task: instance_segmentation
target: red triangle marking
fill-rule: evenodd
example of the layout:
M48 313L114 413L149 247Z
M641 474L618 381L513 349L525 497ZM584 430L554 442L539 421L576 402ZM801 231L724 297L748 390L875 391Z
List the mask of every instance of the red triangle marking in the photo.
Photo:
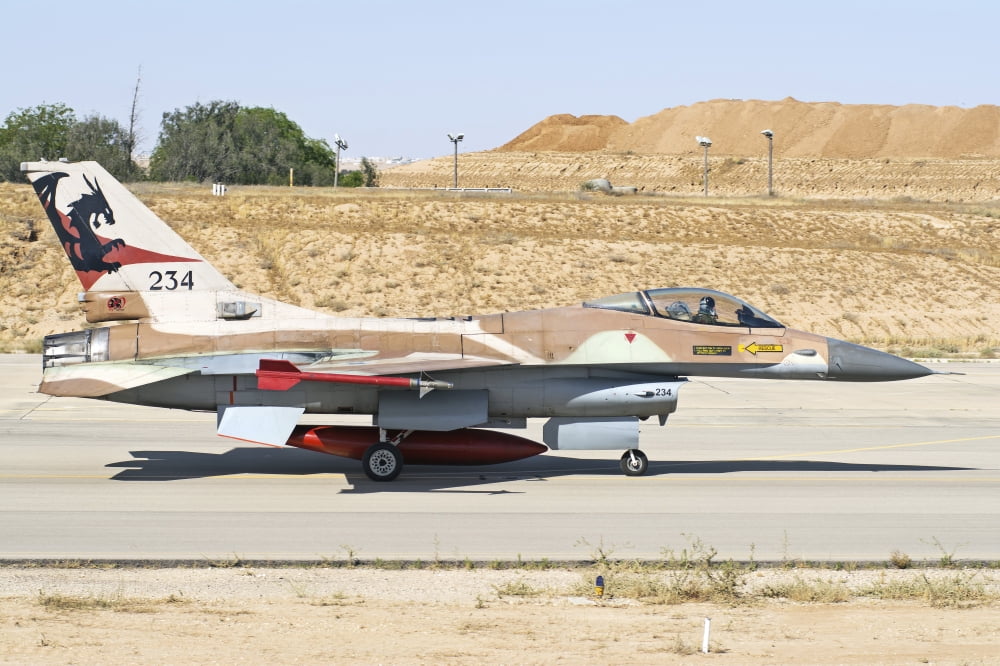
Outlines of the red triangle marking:
M631 344L637 336L637 334L633 332L626 332L625 336L628 342Z

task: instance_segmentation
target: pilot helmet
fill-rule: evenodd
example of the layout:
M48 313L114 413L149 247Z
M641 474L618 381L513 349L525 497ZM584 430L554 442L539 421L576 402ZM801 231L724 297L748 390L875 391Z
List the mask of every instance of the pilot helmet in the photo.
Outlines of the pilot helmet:
M713 297L709 296L705 296L701 298L699 306L699 312L708 314L712 315L716 315L715 308L715 301Z

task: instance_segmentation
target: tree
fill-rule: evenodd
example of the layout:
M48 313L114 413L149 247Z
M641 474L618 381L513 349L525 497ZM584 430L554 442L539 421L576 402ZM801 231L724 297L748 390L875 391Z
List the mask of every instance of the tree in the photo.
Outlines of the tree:
M47 159L54 160L65 156L69 131L76 122L74 110L62 103L42 104L32 108L15 110L8 115L3 126L0 130L0 180L19 182L23 179L20 169L20 162Z
M199 103L163 115L158 145L151 156L150 175L152 179L173 181L192 180L199 182L211 180L233 182L236 170L233 160L235 149L232 139L234 120L240 108L236 102L213 101L206 105Z
M364 178L364 187L379 187L379 173L377 168L374 163L370 161L367 157L362 157L361 164L361 168Z
M338 184L341 187L360 187L364 185L364 177L362 172L358 170L354 170L350 171L346 171L341 173Z
M115 177L123 180L132 178L135 172L128 147L128 134L118 121L94 114L73 125L68 131L65 157L72 161L93 160L97 161Z
M136 147L142 137L139 134L138 126L140 114L138 105L141 80L141 64L137 72L137 77L132 99L127 129L124 140L123 148L126 171L125 177L131 180L138 174L139 169L134 160Z
M325 141L309 139L298 126L283 113L270 108L241 108L237 103L216 101L206 105L196 104L163 116L159 141L151 160L151 177L160 180L215 180L238 184L281 184L286 183L290 167L295 169L296 182L303 185L324 184L324 179L332 182L334 154Z

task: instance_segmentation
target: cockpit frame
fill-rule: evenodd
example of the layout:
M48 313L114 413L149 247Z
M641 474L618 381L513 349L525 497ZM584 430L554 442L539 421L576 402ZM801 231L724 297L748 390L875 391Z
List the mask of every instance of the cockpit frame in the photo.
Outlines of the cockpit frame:
M724 327L763 328L786 328L780 322L742 300L726 293L710 289L691 287L671 287L624 293L584 302L583 307L607 309L698 324Z

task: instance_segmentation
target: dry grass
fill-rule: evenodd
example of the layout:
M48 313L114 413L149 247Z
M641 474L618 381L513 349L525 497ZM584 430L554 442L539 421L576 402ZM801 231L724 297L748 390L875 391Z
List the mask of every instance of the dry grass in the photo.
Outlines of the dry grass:
M181 596L173 594L161 599L148 599L124 596L120 591L110 595L98 596L69 595L56 592L47 593L40 591L37 598L38 605L49 611L58 612L107 610L119 612L140 613L154 613L160 606L187 603L186 599Z
M209 188L174 184L140 184L134 188L141 199L242 288L344 316L443 316L550 307L648 286L705 285L741 296L791 326L911 355L928 356L963 354L980 357L1000 356L1000 222L993 204L936 203L894 200L866 201L775 198L621 197L550 192L472 195L428 191L234 187L226 198L211 197ZM0 349L36 349L42 335L81 327L75 301L79 288L29 187L0 183Z

